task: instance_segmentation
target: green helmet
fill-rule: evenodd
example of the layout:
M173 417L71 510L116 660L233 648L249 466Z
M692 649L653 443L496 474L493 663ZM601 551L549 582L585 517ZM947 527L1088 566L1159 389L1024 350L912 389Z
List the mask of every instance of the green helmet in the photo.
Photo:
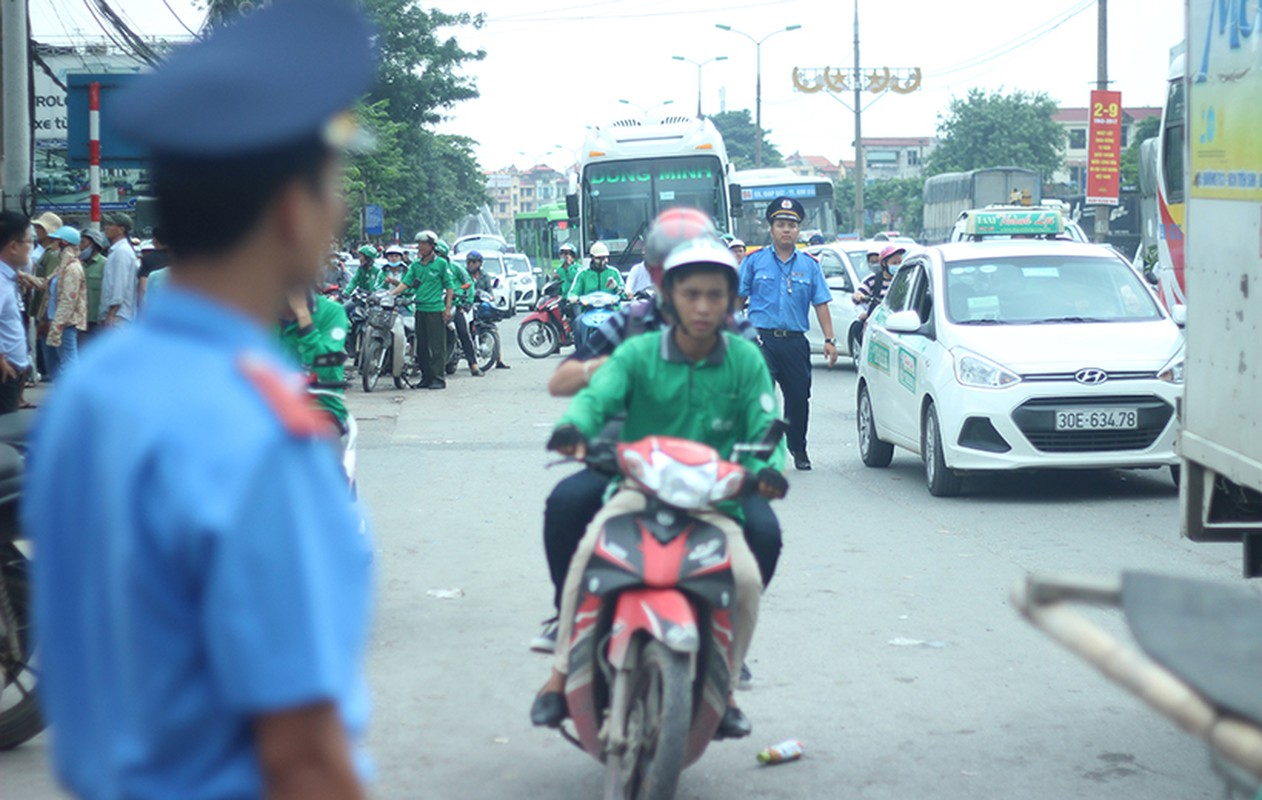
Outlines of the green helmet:
M450 248L447 243L440 239L434 246L435 253L444 258L448 257L450 253Z
M375 261L379 254L377 250L373 245L365 244L359 248L357 252L358 254Z

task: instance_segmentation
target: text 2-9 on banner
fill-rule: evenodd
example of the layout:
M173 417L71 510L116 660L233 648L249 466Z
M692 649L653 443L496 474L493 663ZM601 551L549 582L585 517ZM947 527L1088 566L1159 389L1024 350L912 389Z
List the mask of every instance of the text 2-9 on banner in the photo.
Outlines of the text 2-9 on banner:
M1116 91L1096 90L1091 93L1086 196L1086 205L1118 205L1120 174L1120 158L1122 146L1121 124L1122 120L1121 93Z

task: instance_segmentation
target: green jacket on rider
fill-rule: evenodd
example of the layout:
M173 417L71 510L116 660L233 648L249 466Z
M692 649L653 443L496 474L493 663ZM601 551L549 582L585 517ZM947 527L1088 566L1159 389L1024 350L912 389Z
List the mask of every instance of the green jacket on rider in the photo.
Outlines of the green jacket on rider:
M344 365L313 367L315 360L320 356L333 353L344 353L349 325L346 313L341 305L326 297L317 294L312 312L312 324L305 328L299 328L296 321L281 322L278 328L278 337L282 349L308 373L315 376L315 380L323 384L341 384L344 380ZM336 396L319 395L317 399L320 406L334 416L344 429L348 411L340 389L330 389Z
M579 272L575 278L568 294L570 300L575 301L587 294L602 291L622 295L626 289L620 272L612 266L607 266L603 269L598 271L589 267Z
M619 415L626 414L620 437L623 442L636 441L650 435L674 436L705 444L717 450L722 458L734 461L754 473L768 466L782 470L786 454L783 438L770 458L762 460L745 453L733 458L734 444L758 442L778 417L778 404L765 358L757 345L735 334L723 332L710 356L693 363L675 345L672 328L640 335L625 341L591 377L591 383L576 395L557 426L573 424L590 440L597 436L608 421ZM742 521L739 500L718 505L719 511Z
M370 293L378 291L382 288L384 277L381 269L374 265L367 267L360 266L349 283L343 291L343 297L348 296L358 289L362 289Z

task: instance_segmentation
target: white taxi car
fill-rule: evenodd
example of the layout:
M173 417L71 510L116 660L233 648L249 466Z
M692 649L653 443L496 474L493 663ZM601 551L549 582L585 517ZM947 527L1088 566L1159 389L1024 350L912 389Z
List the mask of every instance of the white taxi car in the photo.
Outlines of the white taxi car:
M902 263L883 303L870 318L862 350L857 387L858 429L861 457L869 467L887 467L897 445L921 456L930 492L938 497L958 494L963 473L997 470L1064 468L1154 468L1177 465L1175 404L1182 392L1184 356L1181 331L1127 262L1104 247L1059 241L1003 240L947 244L923 250Z

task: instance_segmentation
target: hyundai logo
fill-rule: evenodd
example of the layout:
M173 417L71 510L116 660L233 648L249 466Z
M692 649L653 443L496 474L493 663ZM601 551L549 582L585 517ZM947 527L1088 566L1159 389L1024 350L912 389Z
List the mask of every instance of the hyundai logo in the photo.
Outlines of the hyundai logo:
M1078 383L1086 385L1096 385L1101 384L1107 381L1109 377L1108 373L1103 370L1096 368L1086 368L1079 371L1073 376Z

